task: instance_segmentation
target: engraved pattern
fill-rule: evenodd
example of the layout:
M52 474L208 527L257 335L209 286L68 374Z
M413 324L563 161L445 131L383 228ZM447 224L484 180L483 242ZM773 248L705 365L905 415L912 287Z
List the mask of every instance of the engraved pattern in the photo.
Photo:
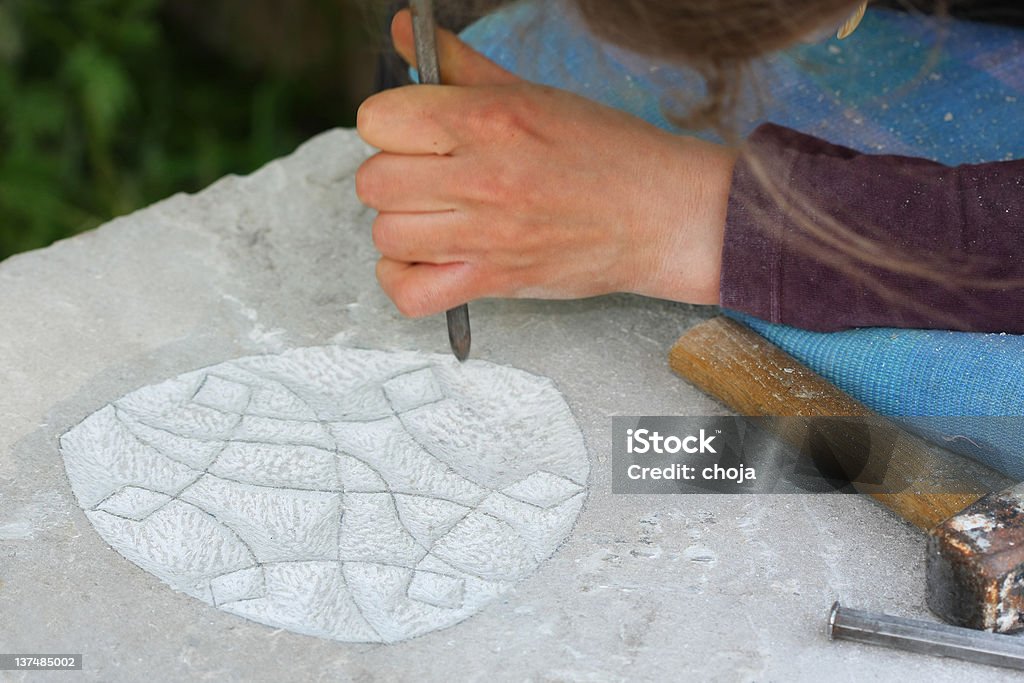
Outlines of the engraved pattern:
M94 413L61 437L61 452L79 506L102 537L129 560L177 589L233 614L300 633L353 642L395 642L460 622L535 570L568 535L583 505L589 466L581 434L565 402L549 380L479 360L460 365L446 356L322 347L234 360L138 390Z

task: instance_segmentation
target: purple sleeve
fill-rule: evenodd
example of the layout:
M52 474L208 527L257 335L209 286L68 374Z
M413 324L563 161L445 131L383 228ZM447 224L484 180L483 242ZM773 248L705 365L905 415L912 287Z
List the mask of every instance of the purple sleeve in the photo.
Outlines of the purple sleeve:
M730 193L722 260L721 305L773 322L820 331L879 326L1024 333L1024 160L951 167L918 158L864 154L770 123L755 129L737 163Z

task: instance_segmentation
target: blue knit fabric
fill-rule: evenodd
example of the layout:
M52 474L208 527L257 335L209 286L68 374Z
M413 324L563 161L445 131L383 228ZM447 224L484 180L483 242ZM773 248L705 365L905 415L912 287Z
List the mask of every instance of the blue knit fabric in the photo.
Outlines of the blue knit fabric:
M901 418L908 427L953 450L970 455L1018 479L1024 479L1024 418L1018 417L1024 409L1024 336L999 334L974 334L942 331L877 328L830 333L818 333L770 323L728 310L727 314L739 320L782 347L824 377L881 414Z
M953 164L1012 159L1024 156L1024 32L1012 28L963 22L949 22L872 9L851 39L802 46L761 62L755 69L762 99L749 94L740 110L740 132L746 132L769 120L867 152L906 154ZM814 333L731 313L878 413L904 419L910 426L950 447L972 455L1018 479L1024 478L1024 419L991 416L1024 416L1024 336L890 329L865 329L834 333ZM692 72L656 63L595 41L561 3L520 3L481 20L463 32L464 39L498 63L528 79L568 89L639 116L660 127L678 132L663 112L678 92L699 101L702 81Z

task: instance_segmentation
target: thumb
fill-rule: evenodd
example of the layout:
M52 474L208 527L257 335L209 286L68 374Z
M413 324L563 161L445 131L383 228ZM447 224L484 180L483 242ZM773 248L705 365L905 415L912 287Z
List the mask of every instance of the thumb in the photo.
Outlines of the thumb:
M472 48L447 29L438 29L436 39L441 76L443 84L456 85L504 85L522 81L519 77L501 67ZM415 49L411 13L408 9L403 9L395 15L391 27L392 38L395 48L407 63L415 68L416 64Z

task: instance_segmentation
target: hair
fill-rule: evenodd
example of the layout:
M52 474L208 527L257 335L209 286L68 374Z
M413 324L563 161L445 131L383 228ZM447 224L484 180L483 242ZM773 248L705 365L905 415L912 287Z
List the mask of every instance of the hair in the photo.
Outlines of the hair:
M662 63L683 65L695 70L705 81L705 98L697 101L691 93L676 93L665 116L683 130L713 129L727 140L735 141L734 119L744 87L749 85L750 67L760 58L788 47L821 29L835 29L854 11L861 0L536 0L562 6L580 17L591 34L599 40L654 59ZM518 0L437 0L438 23L456 31L478 18ZM990 0L876 0L873 4L895 6L908 10L944 13L947 6L961 3L970 6L993 4ZM524 43L532 26L522 26Z
M533 0L541 4L558 4L574 10L596 38L667 63L675 63L695 69L706 81L706 100L692 105L684 115L670 117L685 129L715 128L721 133L727 133L746 77L752 64L762 57L785 48L822 29L835 28L854 11L861 0ZM1012 7L1010 0L870 0L870 6L979 21L991 21L1024 27L1024 4ZM476 19L520 0L435 0L439 24L454 30L460 30ZM394 11L407 3L402 0L370 0L368 6L377 10L374 22L385 27ZM934 59L921 67L922 78L930 71L941 50L941 44L934 51Z
M759 58L787 47L832 21L836 29L857 4L855 0L641 0L570 0L596 37L640 54L648 55L664 62L684 64L696 70L706 82L706 98L670 118L683 129L714 128L727 139L733 139L733 118L750 64Z

